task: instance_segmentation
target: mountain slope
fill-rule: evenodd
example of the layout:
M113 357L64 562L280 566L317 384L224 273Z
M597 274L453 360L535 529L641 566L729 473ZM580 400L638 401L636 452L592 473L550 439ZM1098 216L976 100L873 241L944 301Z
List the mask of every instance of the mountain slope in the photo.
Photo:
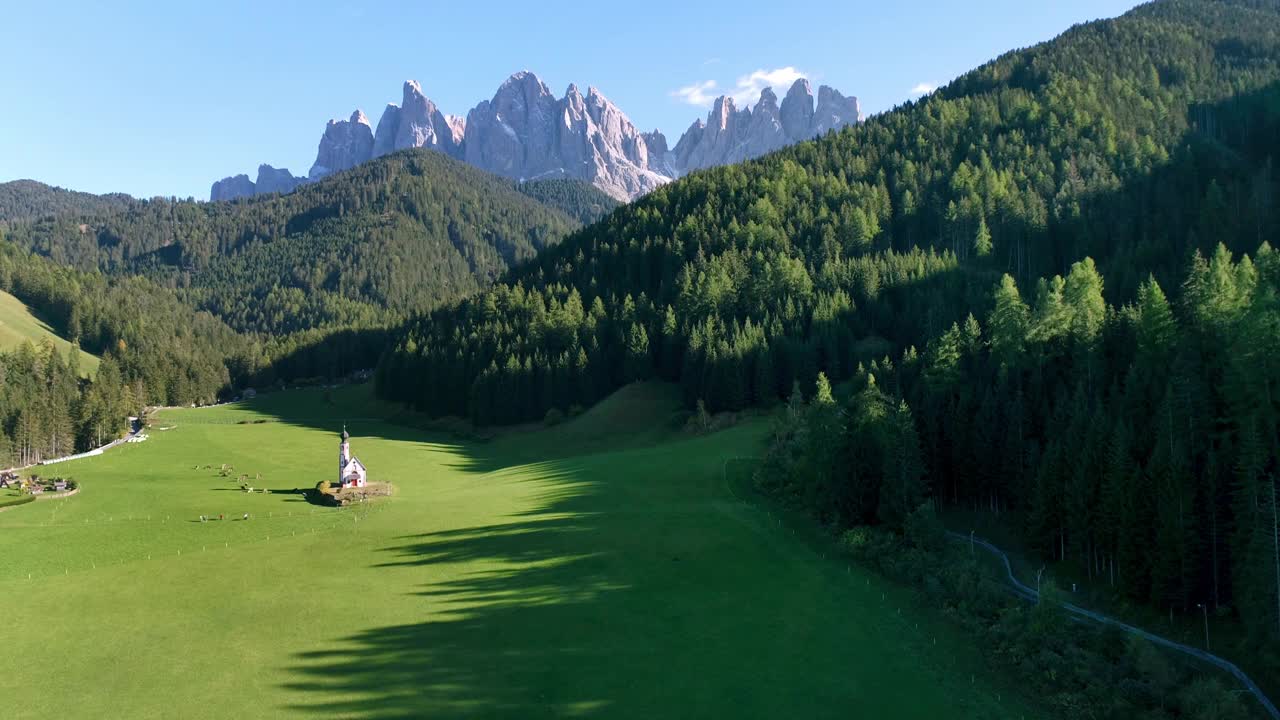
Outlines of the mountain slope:
M106 212L124 209L136 200L130 196L120 193L100 195L68 190L31 180L17 180L0 184L0 223L14 223L52 215L67 214L84 214Z
M584 225L588 225L601 219L619 206L619 202L591 184L578 180L562 178L515 183L515 189L545 205L559 210Z
M1090 253L1112 274L1121 296L1131 296L1147 271L1173 278L1186 258L1189 205L1167 195L1173 189L1201 198L1205 187L1149 186L1149 179L1184 149L1194 108L1278 77L1277 63L1262 52L1242 67L1228 37L1268 42L1262 29L1275 24L1272 15L1214 3L1163 2L1110 21L1075 28L1051 43L1007 55L964 76L936 94L820 140L788 148L757 161L697 173L632 203L521 269L484 297L424 320L417 348L438 347L436 332L484 337L457 388L471 384L489 364L523 363L541 352L563 353L570 339L587 351L606 316L612 325L609 346L635 325L646 333L652 354L660 343L675 342L676 366L662 371L678 376L687 344L702 353L758 335L796 346L800 356L765 395L786 394L794 377L811 377L821 368L846 376L853 336L877 331L902 344L923 344L931 332L962 318L1004 268L1027 284ZM556 344L540 348L541 329L512 328L509 335L478 327L480 307L531 302L523 293L511 299L517 283L537 293L537 302L563 304L575 290L574 308L600 302L593 330L579 328L592 313L565 309L577 339L555 333ZM935 294L944 290L966 303L905 301L930 307L930 317L892 317L890 287L906 283ZM437 411L465 413L471 404L466 394L432 398ZM1140 221L1114 213L1117 204L1134 209L1157 200L1132 195L1160 195L1161 212L1144 211ZM992 241L990 256L978 264L973 239L984 226ZM600 371L610 384L623 380L620 352ZM816 345L815 312L837 336ZM976 276L980 290L965 298L969 276ZM696 378L694 397L704 396L704 381ZM726 404L718 397L705 397L712 408ZM675 328L664 328L669 307ZM1229 13L1229 26L1212 16Z
M0 292L0 350L8 351L28 342L37 347L47 340L52 343L60 354L65 355L73 348L72 344L55 333L49 325L34 315L28 307L20 300L6 292ZM81 372L91 378L97 373L99 358L78 349L79 357L78 361Z
M1141 7L1122 18L1074 28L1053 42L1005 56L962 77L939 93L812 143L801 144L753 162L708 170L652 193L522 267L486 295L424 320L417 348L435 347L435 332L484 336L461 387L472 383L490 363L524 362L542 352L562 353L571 329L585 348L608 318L613 341L635 328L645 330L655 360L659 341L694 345L700 355L756 335L802 344L801 356L766 395L787 393L792 379L824 369L847 375L852 336L878 331L903 345L924 343L931 334L987 303L986 291L1004 269L1023 284L1063 271L1086 254L1095 257L1119 299L1132 298L1149 272L1176 285L1192 247L1208 253L1219 239L1240 250L1252 250L1278 226L1272 204L1243 200L1267 158L1222 147L1229 129L1214 122L1230 110L1229 98L1280 79L1276 13L1235 3L1167 1ZM574 291L573 307L600 304L596 319L573 308L554 344L541 348L542 327L492 334L478 325L508 319L477 311L495 304L523 318L549 322ZM900 302L928 310L893 318L898 294L887 289L908 283L930 300L903 297ZM465 413L469 399L442 395L430 401L439 411ZM615 384L623 378L621 353L602 372ZM1240 194L1242 213L1232 219L1221 203ZM974 238L985 233L991 245L980 258ZM829 327L840 337L837 347L816 330ZM514 305L543 303L545 317ZM1266 175L1256 178L1261 199L1272 181ZM674 312L674 331L664 329L667 308ZM935 302L946 293L963 303ZM1215 215L1201 212L1207 195ZM702 397L705 381L691 380Z
M77 342L82 351L101 358L98 383L117 396L125 385L127 401L117 397L118 421L146 403L171 405L211 401L260 370L262 350L215 318L186 306L174 293L140 277L109 277L99 273L83 273L20 249L0 235L0 286L10 310L17 310L13 300L38 319L39 331ZM56 405L36 410L38 429L54 429L44 412L60 410ZM0 422L12 434L16 416L4 415ZM87 418L95 414L97 407L77 407ZM16 412L26 403L8 404L3 412ZM53 342L59 355L66 355L66 343ZM20 396L33 392L30 387L9 390ZM91 365L82 358L77 360L81 372ZM16 326L25 334L34 330L21 322ZM6 311L6 323L15 317Z
M576 220L517 191L511 183L436 153L420 150L396 153L289 193L234 203L202 203L161 200L143 201L122 212L86 217L59 217L14 227L9 238L66 265L115 273L143 273L181 290L196 307L211 311L240 330L282 334L322 326L376 324L471 293L579 226Z

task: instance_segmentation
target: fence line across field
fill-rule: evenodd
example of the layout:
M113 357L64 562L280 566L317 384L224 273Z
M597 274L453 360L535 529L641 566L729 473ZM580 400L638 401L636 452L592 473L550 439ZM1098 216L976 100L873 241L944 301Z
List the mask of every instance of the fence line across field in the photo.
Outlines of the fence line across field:
M171 557L196 556L211 551L230 549L233 541L237 548L249 545L272 542L334 531L347 530L358 533L358 521L384 509L375 504L367 507L327 508L338 514L320 513L314 516L317 521L300 532L265 528L263 533L246 537L210 539L200 543L176 544L168 548L155 548L130 555L122 555L106 558L95 556L82 556L78 565L52 565L42 570L20 571L10 578L0 578L0 584L33 581L55 576L67 576L73 567L78 573L138 562ZM311 516L299 514L291 517L295 519ZM255 517L251 512L249 523L254 521ZM216 545L219 541L224 545L220 548ZM228 521L239 516L228 516Z
M199 522L200 512L193 516L170 514L164 515L139 515L109 516L105 519L100 518L90 519L43 522L20 522L8 523L5 527L57 527L111 525L126 523L157 523L161 524ZM212 519L206 521L215 523L237 520L247 512L252 520L263 522L294 518L318 517L330 512L350 512L354 510L363 510L366 514L379 509L380 501L371 501L347 506L314 508L306 512L285 512L269 511L265 513L255 510L242 509L230 512L221 511L227 518L221 521ZM213 518L218 512L202 513L207 518ZM61 508L55 507L53 513Z

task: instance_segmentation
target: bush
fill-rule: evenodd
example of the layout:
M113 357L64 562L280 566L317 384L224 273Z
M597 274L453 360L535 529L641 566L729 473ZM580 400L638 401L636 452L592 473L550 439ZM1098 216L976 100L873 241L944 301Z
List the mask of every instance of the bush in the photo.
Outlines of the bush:
M906 518L904 531L907 539L916 547L931 552L936 552L942 548L946 539L945 530L937 516L932 503L927 502L921 505Z
M333 493L330 492L330 483L327 481L319 481L313 489L306 491L305 497L308 502L324 506L332 506L337 505L337 500Z
M1179 705L1183 715L1190 718L1211 718L1215 720L1247 720L1249 715L1238 694L1229 691L1215 678L1202 677L1194 680L1179 693Z
M707 410L703 399L697 400L697 408L695 414L690 418L686 424L686 431L695 434L705 434L713 431L713 420Z
M544 417L544 424L549 427L560 424L564 419L564 415L558 408L554 408L549 409Z

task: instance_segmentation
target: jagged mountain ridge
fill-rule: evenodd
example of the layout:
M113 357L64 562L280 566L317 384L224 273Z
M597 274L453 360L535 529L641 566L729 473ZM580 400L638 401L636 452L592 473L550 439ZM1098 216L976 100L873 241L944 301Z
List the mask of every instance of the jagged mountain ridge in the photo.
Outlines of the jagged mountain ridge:
M293 176L288 169L278 168L263 163L258 169L257 181L251 180L246 173L228 177L213 183L210 193L210 201L232 200L236 198L273 193L288 193L303 183L307 182L307 178Z
M524 70L509 76L490 100L482 101L464 117L443 114L415 80L404 83L401 104L387 104L375 130L363 112L356 109L347 120L329 120L319 143L316 160L305 178L263 164L256 183L242 174L214 182L210 200L227 200L250 195L289 191L301 183L315 180L397 150L426 147L493 173L519 180L570 178L588 182L618 200L631 200L691 171L747 160L861 120L857 97L845 97L827 85L819 88L816 105L811 85L804 79L796 80L780 103L772 88L764 88L756 105L738 109L732 97L719 96L705 120L697 119L672 147L661 131L641 132L621 110L593 86L583 95L573 83L559 99L536 74Z

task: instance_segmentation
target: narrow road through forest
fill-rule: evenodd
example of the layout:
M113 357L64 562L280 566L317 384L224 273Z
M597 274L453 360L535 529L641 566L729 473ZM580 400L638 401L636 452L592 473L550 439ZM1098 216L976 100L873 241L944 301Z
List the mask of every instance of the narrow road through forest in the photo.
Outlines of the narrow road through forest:
M1272 718L1280 720L1280 712L1260 688L1234 663L1195 647L1188 646L1151 633L1108 616L1063 601L1062 607L1075 617L1118 628L1127 633L1139 636L1157 645L1184 653L1202 661L1212 664L1236 677L1248 692L1253 695ZM1037 590L1021 582L1014 574L1007 554L995 545L976 537L948 531L948 535L955 540L976 545L993 554L1002 561L1013 592L1027 601L1035 603L1039 601L1039 594Z

